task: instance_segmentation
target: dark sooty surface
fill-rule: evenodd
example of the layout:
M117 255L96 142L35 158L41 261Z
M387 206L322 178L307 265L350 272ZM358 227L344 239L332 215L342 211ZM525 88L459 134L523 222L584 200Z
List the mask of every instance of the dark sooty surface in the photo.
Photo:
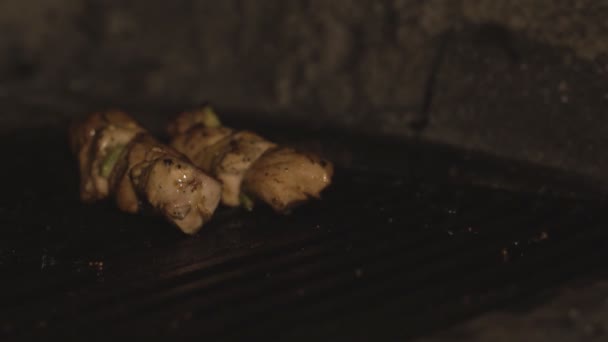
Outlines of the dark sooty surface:
M289 216L277 216L262 206L251 213L222 208L198 236L187 237L159 219L121 214L109 204L85 205L78 202L76 166L68 151L63 130L37 130L3 139L3 195L0 201L0 269L2 276L0 335L5 339L52 335L101 340L114 335L168 336L197 335L221 339L261 336L273 339L303 340L322 336L348 340L368 340L373 337L406 337L421 334L488 309L499 308L589 272L606 259L606 219L599 202L551 198L545 195L516 193L455 184L434 175L432 150L423 163L410 165L419 172L408 173L380 171L369 168L337 168L334 186L325 193L323 200L301 207Z

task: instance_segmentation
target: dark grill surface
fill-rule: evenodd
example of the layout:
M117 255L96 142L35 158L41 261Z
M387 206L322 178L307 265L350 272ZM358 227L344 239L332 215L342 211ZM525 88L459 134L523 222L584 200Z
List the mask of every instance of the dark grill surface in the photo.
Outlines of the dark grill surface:
M607 219L600 200L564 198L537 192L513 192L457 183L428 170L445 167L437 161L443 156L430 151L423 164L411 164L408 172L373 165L337 168L335 185L324 194L323 200L302 207L289 216L278 216L261 206L251 213L222 208L198 236L187 237L155 218L124 215L108 204L84 205L77 202L77 175L61 130L9 136L3 143L7 150L4 155L5 190L0 203L0 269L2 276L0 299L0 333L3 339L28 339L42 335L102 340L115 335L162 336L194 335L214 339L266 337L270 339L303 340L322 337L348 341L417 336L491 309L500 309L524 302L545 290L594 271L606 258ZM404 159L412 149L403 148Z

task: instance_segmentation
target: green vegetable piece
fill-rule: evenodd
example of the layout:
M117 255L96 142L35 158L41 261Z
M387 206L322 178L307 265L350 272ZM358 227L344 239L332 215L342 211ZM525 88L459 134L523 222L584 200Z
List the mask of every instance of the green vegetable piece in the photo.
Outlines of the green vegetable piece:
M252 198L247 195L243 193L242 192L239 196L241 206L245 208L248 211L252 211L254 207L254 202Z
M117 145L108 151L108 152L101 164L100 169L100 173L102 177L109 177L122 152L124 151L126 145Z
M220 127L223 125L222 124L217 115L214 111L210 106L206 106L208 107L203 108L203 112L202 123L205 127L214 128Z

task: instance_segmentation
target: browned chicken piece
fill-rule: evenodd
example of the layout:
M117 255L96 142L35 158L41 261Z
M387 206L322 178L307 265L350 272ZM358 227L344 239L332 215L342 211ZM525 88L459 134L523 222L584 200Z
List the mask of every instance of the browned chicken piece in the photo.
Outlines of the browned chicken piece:
M192 234L198 231L211 217L219 202L221 195L221 184L207 175L199 168L193 165L185 156L171 148L161 144L148 134L133 119L121 112L94 113L81 124L73 126L70 133L72 149L78 157L81 179L81 198L86 201L97 200L112 196L121 210L135 213L146 207L152 208L185 233Z
M217 128L222 126L219 120L211 107L207 105L203 105L201 109L199 110L183 112L178 115L168 124L167 129L170 136L175 137L190 130L193 127L198 125L211 128Z
M210 128L199 125L196 126L182 134L177 135L171 142L172 147L188 156L197 166L208 172L213 169L214 161L223 155L225 146L224 142L229 141L234 132L232 129L224 127Z
M80 173L80 190L81 200L89 202L104 199L109 195L108 179L113 161L131 139L144 130L136 122L123 112L118 111L96 112L80 123L72 126L70 132L70 140L73 153L78 157Z
M125 154L118 163L110 179L116 202L120 209L134 214L142 209L142 205L151 207L161 214L169 221L180 228L185 233L192 234L198 231L202 225L210 219L218 205L221 195L221 184L190 163L188 159L171 148L161 144L148 134L140 134L127 146Z
M283 147L269 150L255 162L246 174L243 185L245 192L250 193L264 202L269 204L275 211L286 212L298 204L306 201L311 198L320 198L320 192L330 184L333 173L333 168L332 164L314 155L298 152L290 148Z
M172 146L186 155L198 166L223 182L222 203L229 206L236 206L240 204L246 207L253 206L249 195L266 203L278 212L285 212L310 198L319 198L321 191L330 184L333 173L333 165L311 154L301 153L289 148L279 148L273 143L249 131L236 131L222 126L210 107L206 107L199 111L182 113L170 124L168 130L174 137Z
M172 146L189 157L195 164L221 181L223 185L222 198L222 204L229 206L240 206L241 184L245 174L252 164L268 149L276 145L251 132L245 131L236 132L224 127L210 128L197 125L175 139Z

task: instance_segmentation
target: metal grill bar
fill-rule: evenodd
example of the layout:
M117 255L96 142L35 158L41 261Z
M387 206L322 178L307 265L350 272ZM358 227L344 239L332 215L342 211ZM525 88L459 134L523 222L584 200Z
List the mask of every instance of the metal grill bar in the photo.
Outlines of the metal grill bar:
M256 335L269 328L278 335L307 326L322 327L325 320L338 318L357 325L369 318L364 312L374 312L388 320L386 326L406 323L411 334L438 324L434 319L447 321L496 307L592 269L603 254L608 236L601 203L569 200L452 184L436 172L425 178L426 170L433 169L433 156L422 156L412 172L402 175L365 168L348 170L338 169L336 183L321 202L311 204L284 218L261 208L252 214L222 209L200 236L186 239L157 220L119 214L110 205L86 207L77 202L74 177L61 178L63 170L50 171L61 181L51 185L41 182L28 184L15 211L4 216L1 222L15 229L3 233L0 248L16 248L15 256L0 252L0 269L6 277L3 283L0 336L34 338L44 332L61 336L84 337L95 333L103 337L126 332L144 336L159 334L217 337ZM21 170L33 163L50 162L49 156L19 159ZM40 271L41 249L59 260ZM36 212L39 203L30 196L43 186L41 193L48 205ZM102 276L86 263L101 259L105 266ZM72 158L66 155L52 162L70 164ZM22 213L37 212L40 216L23 220ZM503 261L502 250L512 257ZM42 319L45 329L36 331Z

